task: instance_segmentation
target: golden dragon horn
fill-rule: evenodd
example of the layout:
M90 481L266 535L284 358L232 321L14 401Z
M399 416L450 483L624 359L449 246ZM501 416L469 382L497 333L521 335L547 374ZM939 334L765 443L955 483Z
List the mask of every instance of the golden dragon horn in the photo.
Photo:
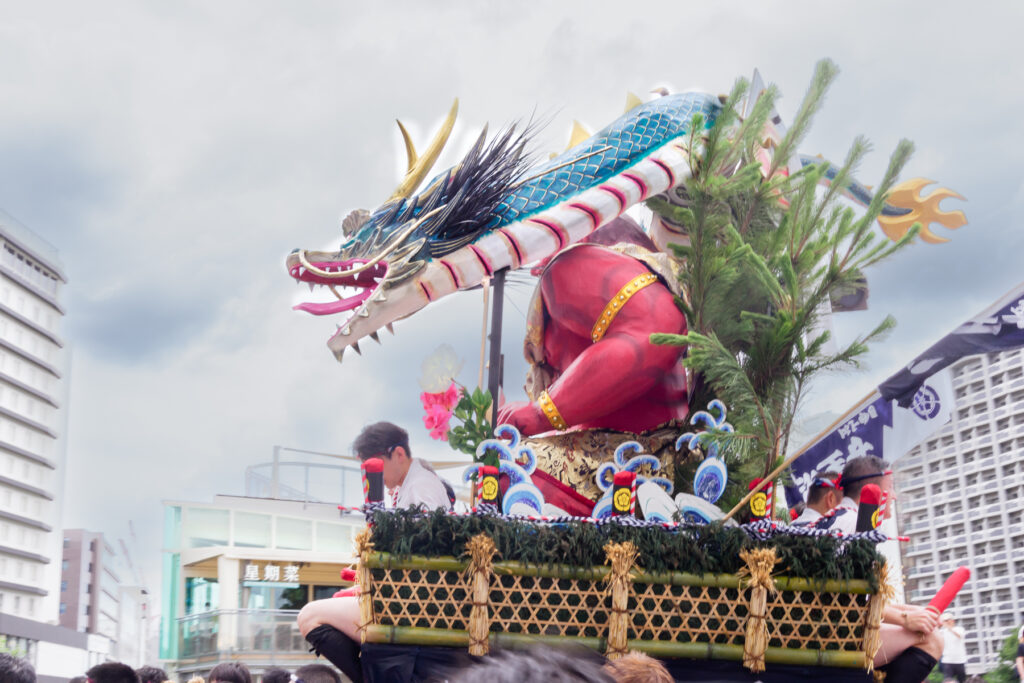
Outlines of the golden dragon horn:
M388 201L400 199L409 197L429 172L439 156L453 129L458 111L458 99L456 98L442 126L422 156L418 156L408 133L401 121L397 122L405 142L408 164L408 169L403 180Z

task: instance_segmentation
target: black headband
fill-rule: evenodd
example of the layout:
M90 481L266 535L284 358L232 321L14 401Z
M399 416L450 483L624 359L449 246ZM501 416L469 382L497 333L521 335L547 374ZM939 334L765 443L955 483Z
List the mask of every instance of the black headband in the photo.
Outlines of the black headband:
M892 474L892 470L887 470L875 473L871 473L854 477L840 477L839 485L844 487L849 484L864 480L878 477L882 477L887 475Z

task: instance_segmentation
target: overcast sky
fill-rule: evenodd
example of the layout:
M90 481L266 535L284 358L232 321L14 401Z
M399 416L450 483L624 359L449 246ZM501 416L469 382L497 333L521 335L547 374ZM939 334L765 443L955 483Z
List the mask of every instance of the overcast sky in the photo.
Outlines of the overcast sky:
M627 90L646 96L653 86L723 92L756 67L783 92L778 111L790 121L819 58L832 57L842 71L802 151L841 160L854 136L864 134L876 148L859 173L863 183L876 184L898 139L911 138L918 149L902 177L926 176L962 193L969 201L943 204L966 210L970 223L943 245L919 244L870 274L870 311L837 317L840 341L893 313L900 328L872 352L866 371L831 378L818 388L814 408L840 412L940 336L1024 279L1024 242L1017 218L1024 206L1020 153L1024 146L1021 28L1024 10L1016 3L626 2L333 2L1 3L0 23L0 207L58 247L70 281L61 295L68 312L63 332L72 356L66 523L124 537L128 518L136 522L152 587L157 589L162 499L209 500L214 493L243 493L245 466L270 460L273 444L343 453L363 423L389 418L410 428L416 454L448 459L452 451L430 441L420 422L418 365L438 344L451 343L466 361L461 381L475 385L481 318L481 293L459 293L396 325L397 334L338 365L324 345L335 324L290 310L302 297L282 265L290 249L337 247L341 218L354 208L371 209L392 193L405 161L394 119L400 116L422 147L456 96L461 100L460 122L441 164L450 164L485 122L497 126L538 113L551 121L537 141L540 153L563 150L573 118L597 129L620 115ZM513 286L505 316L506 393L522 398L521 341L529 286Z

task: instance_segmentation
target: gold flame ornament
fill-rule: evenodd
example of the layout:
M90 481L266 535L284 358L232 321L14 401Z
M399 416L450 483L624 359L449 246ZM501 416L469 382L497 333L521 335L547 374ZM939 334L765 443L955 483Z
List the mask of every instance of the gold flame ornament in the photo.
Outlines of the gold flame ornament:
M967 223L966 216L962 210L944 211L939 206L941 201L948 198L965 199L961 195L945 187L939 187L926 195L921 195L921 190L936 181L923 178L913 178L896 185L887 197L887 204L897 208L910 209L910 213L897 216L880 215L877 222L888 238L895 242L902 238L915 223L921 223L922 228L919 234L922 240L932 244L945 243L948 239L932 233L928 227L933 223L937 223L951 230L959 228Z

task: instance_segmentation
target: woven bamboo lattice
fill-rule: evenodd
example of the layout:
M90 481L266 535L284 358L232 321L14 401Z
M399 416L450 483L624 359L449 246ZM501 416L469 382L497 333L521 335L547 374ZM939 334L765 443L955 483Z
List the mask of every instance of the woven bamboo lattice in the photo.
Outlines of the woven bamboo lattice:
M603 581L519 575L495 576L490 595L491 631L576 637L603 637L607 629L609 610L609 599L604 593Z
M464 630L468 628L470 610L472 606L464 579L458 571L449 571L407 569L371 569L373 592L373 614L375 623L388 623L392 625L435 629Z
M796 648L809 648L821 650L860 651L863 645L868 603L863 597L848 593L797 591L782 590L768 599L767 608L771 625L769 647Z
M372 623L367 627L369 641L456 646L470 644L469 631L490 635L491 644L533 638L545 640L572 639L609 653L623 645L659 656L716 657L756 659L758 668L773 661L850 667L866 665L865 648L872 647L866 634L870 606L881 599L862 581L819 581L782 577L767 578L769 590L761 589L759 629L767 629L767 638L752 647L750 638L752 588L748 577L736 575L647 574L634 567L627 581L612 591L609 567L537 566L505 561L495 562L486 568L487 599L470 618L473 605L472 582L482 580L479 568L474 575L467 560L452 558L399 558L383 553L368 553L365 558L371 578ZM626 635L609 633L615 595L627 605ZM487 643L476 635L472 646L486 650Z
M633 615L629 638L648 641L713 643L718 644L742 644L748 605L737 588L700 585L675 585L668 583L634 583L634 597L629 604Z

